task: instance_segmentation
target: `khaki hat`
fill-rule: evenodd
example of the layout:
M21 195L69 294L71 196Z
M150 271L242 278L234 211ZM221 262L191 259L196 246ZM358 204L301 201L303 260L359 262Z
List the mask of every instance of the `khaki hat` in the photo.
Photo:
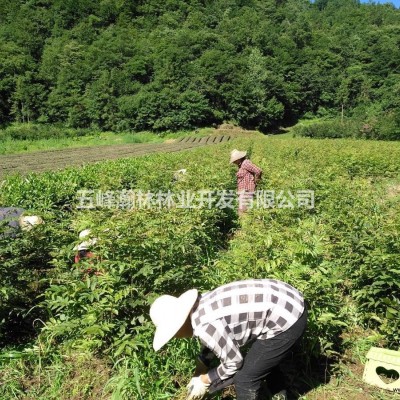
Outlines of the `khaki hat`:
M174 336L184 324L198 297L198 289L192 289L187 291L177 298L177 297L166 295L161 296L155 300L150 309L150 316L156 328L156 330L153 341L153 347L155 351L157 351L174 337Z
M245 151L240 151L236 149L234 149L231 153L230 159L230 163L232 163L243 158L247 155L247 152Z
M19 219L19 224L22 230L27 231L29 231L33 226L44 223L43 222L43 220L41 217L35 216L21 216Z

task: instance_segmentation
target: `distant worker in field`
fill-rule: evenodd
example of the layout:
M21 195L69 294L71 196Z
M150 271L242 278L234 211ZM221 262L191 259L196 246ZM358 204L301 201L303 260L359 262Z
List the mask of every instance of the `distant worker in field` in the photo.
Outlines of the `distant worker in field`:
M254 279L229 283L204 294L199 294L197 289L188 290L179 297L164 295L157 298L150 307L150 316L156 328L152 347L157 351L173 338L186 338L195 337L199 339L203 347L198 360L195 375L187 386L188 391L187 400L201 399L208 393L213 393L231 384L235 385L237 400L261 400L261 391L262 381L267 378L271 383L269 389L274 399L287 400L287 394L284 376L280 370L279 365L284 358L289 355L304 333L307 322L307 308L303 296L298 290L286 283L271 279ZM211 356L215 355L221 363L215 367L210 368ZM240 348L247 344L252 344L247 354L244 358Z
M85 259L89 259L94 257L94 255L91 250L93 246L97 243L97 238L90 238L91 234L91 230L90 229L86 229L82 231L81 231L79 235L79 239L86 239L74 248L74 250L78 252L75 255L75 263L77 263L82 260Z
M247 152L235 149L231 152L230 161L231 164L236 164L239 169L236 175L237 179L237 190L239 203L238 212L240 217L246 211L251 203L252 203L256 188L257 183L261 178L262 174L262 170L251 162L250 160L246 158Z
M42 224L43 220L41 217L33 215L26 215L26 210L22 208L12 207L0 207L0 224L3 225L1 232L4 236L13 237L17 232L20 229L24 231L28 231L32 229L35 225Z
M99 266L97 263L93 262L96 258L96 254L92 251L94 246L97 244L99 238L93 237L92 233L90 229L86 229L79 233L79 239L86 239L78 245L73 248L76 252L75 256L74 261L81 268L81 273L85 276L97 275L98 276L103 275L104 271ZM81 261L87 261L90 263L81 263Z

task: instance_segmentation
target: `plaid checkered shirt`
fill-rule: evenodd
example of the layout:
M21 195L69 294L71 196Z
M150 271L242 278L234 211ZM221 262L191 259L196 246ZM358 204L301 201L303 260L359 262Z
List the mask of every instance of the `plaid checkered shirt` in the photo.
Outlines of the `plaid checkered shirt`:
M217 356L221 362L219 366L209 371L208 376L213 383L216 379L224 380L234 375L243 364L243 357L240 351L241 347L251 340L256 339L266 339L274 337L290 328L300 317L304 310L304 299L301 293L288 284L277 280L269 279L256 279L235 282L224 285L214 290L201 295L192 312L191 319L195 337L199 338L200 342Z
M237 179L237 191L255 192L256 183L255 179L260 177L262 173L262 170L256 166L249 160L245 159L240 166L238 171L236 175Z

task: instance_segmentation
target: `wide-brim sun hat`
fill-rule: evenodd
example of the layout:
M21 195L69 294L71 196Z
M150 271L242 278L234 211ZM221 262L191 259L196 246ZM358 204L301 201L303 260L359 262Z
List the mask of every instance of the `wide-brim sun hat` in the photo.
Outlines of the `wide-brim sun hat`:
M82 231L79 234L79 238L82 239L90 235L91 234L91 230L90 229L86 229Z
M232 163L245 157L246 157L247 153L246 151L240 151L236 149L233 149L230 156L230 161L231 165Z
M86 241L81 242L80 244L74 247L74 250L78 251L87 250L92 247L97 243L98 239L97 238L93 238Z
M198 289L192 289L187 291L178 297L167 295L160 296L152 303L150 310L150 316L156 328L156 330L153 341L153 347L156 352L175 336L175 335L184 324L198 297Z
M44 222L42 218L38 216L21 216L19 220L19 224L22 230L26 230L26 231L30 230L33 226L41 224Z

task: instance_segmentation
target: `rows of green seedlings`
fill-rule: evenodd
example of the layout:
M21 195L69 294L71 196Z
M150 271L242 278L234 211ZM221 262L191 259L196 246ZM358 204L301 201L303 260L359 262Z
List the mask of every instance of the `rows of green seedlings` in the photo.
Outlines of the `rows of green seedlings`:
M189 366L177 361L172 371L169 363L163 364L151 347L151 337L153 330L148 317L149 304L158 295L166 291L172 294L179 294L188 288L202 285L204 267L210 264L218 251L225 246L226 234L235 222L232 210L171 208L162 210L156 207L129 210L99 207L94 210L76 210L79 200L79 190L86 189L106 193L133 190L153 193L184 190L198 181L197 188L232 188L229 166L224 158L216 162L214 172L204 165L204 152L192 152L185 155L155 156L109 162L61 172L10 178L2 185L1 204L21 206L43 217L45 224L15 238L1 237L2 291L0 336L3 345L10 345L11 340L23 343L27 335L15 335L24 331L32 335L41 332L36 345L21 352L7 350L3 355L3 363L13 357L19 357L18 364L10 367L33 377L41 373L37 366L51 368L58 355L64 352L89 352L105 357L119 365L123 358L134 364L129 370L145 372L145 376L135 376L135 385L122 384L124 396L151 398L170 397L180 383L174 382L169 376L184 376ZM78 232L88 227L99 240L95 250L96 258L76 265L73 261L74 253L73 248L78 242ZM30 388L29 395L38 398L68 396L62 383L57 390L53 387L54 377L49 373L46 384ZM14 393L23 393L25 389L21 372L21 379L14 379L12 374L7 385L1 386L2 395L8 399ZM113 379L109 390L121 396L121 384ZM189 172L182 177L174 178L174 172L183 167ZM177 359L175 349L169 359ZM32 333L31 325L37 326L37 331ZM196 346L192 344L189 350L184 350L193 352ZM225 146L225 152L229 155L229 148Z
M189 341L173 342L157 355L151 350L152 329L148 316L148 304L160 293L178 294L191 287L207 290L228 281L250 277L274 277L287 281L302 290L310 304L310 323L303 349L303 359L307 362L314 356L338 354L343 348L340 339L342 332L361 326L377 329L394 349L399 343L399 298L398 269L399 202L396 190L398 183L400 146L350 141L313 141L304 139L246 138L232 144L171 155L162 155L104 163L54 174L9 179L3 184L0 200L1 205L19 205L40 212L47 223L11 241L4 239L2 249L2 343L10 340L6 333L22 324L31 326L34 320L40 334L34 346L25 351L3 353L2 362L6 364L1 380L9 382L0 388L1 397L11 398L28 390L28 398L69 398L66 385L70 371L61 365L62 358L78 353L93 354L114 364L112 376L95 397L150 399L172 398L184 392L183 386L190 376L197 344ZM121 190L136 188L144 191L229 190L235 189L234 170L226 163L232 146L248 150L254 162L265 170L260 189L275 191L276 201L272 207L251 210L240 222L240 228L230 242L226 244L226 234L235 222L235 212L229 209L107 210L78 211L74 207L79 189ZM99 239L95 251L98 257L79 266L73 265L73 250L79 230L90 227ZM299 207L289 193L296 194L296 190L313 190L315 197L315 208ZM77 383L81 398L92 398L95 394L93 381ZM23 376L40 377L41 383L25 388ZM281 192L295 206L283 208L277 194ZM173 179L174 171L183 168L187 170L182 179ZM42 293L41 301L31 301ZM10 361L10 356L23 358ZM18 303L19 315L14 314Z
M322 349L330 355L342 350L341 335L344 329L352 330L356 325L375 329L380 333L389 347L396 349L400 346L400 284L398 280L400 247L400 178L400 146L392 143L341 141L281 140L275 139L269 142L257 141L252 148L252 158L266 173L260 189L275 190L276 205L268 209L254 209L242 223L241 230L230 243L230 251L225 253L217 262L218 275L215 284L245 276L271 276L290 282L303 291L312 307L306 350L307 354L314 354ZM289 198L288 189L294 194L299 190L313 190L315 198L315 207L311 209L296 207L287 207L290 201L296 206L296 199ZM278 194L283 188L287 201L281 201Z

